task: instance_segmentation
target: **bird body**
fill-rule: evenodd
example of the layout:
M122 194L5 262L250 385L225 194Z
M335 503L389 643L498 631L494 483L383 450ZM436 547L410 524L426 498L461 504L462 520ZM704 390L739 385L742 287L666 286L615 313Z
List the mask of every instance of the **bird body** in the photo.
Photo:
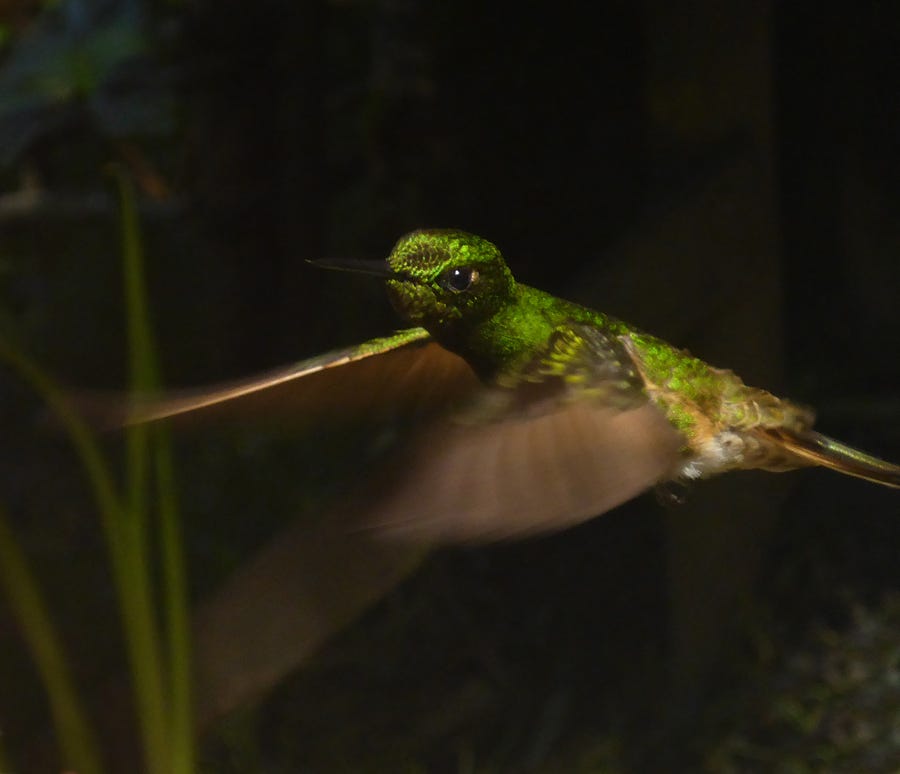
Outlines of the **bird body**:
M692 355L614 318L516 282L496 246L480 237L456 230L424 230L401 237L386 262L319 262L328 268L362 271L384 277L390 302L410 328L249 381L136 406L131 421L147 421L194 410L288 382L324 407L331 399L335 414L368 413L378 402L403 394L428 405L433 421L412 440L390 478L393 484L374 499L370 522L388 532L432 540L492 539L559 528L602 513L658 483L707 477L733 469L788 470L817 464L892 487L900 487L900 468L814 432L812 411L742 382L735 373L710 366ZM337 383L352 384L352 396L335 400Z
M821 457L824 449L819 436L811 436L818 458L802 448L801 437L810 431L814 418L813 411L747 385L732 371L714 368L689 353L604 314L515 282L497 248L485 240L459 231L418 231L400 240L388 260L390 270L401 277L388 279L388 293L402 317L421 323L443 345L465 358L486 382L514 390L520 382L563 381L571 399L600 401L626 409L650 399L684 438L677 461L673 464L670 477L702 478L737 468L780 471L828 461ZM856 453L854 469L843 470L858 475L865 457L872 465L872 479L899 485L896 466L883 467L878 460ZM451 281L460 279L460 272L469 272L468 288L454 288ZM831 441L834 465L841 469L840 445ZM478 302L452 303L466 293L483 296Z

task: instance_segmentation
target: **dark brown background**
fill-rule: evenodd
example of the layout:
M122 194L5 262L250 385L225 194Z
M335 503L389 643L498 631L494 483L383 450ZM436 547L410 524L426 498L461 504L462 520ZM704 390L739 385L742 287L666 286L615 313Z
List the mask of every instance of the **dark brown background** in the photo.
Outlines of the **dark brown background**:
M900 33L887 3L835 4L740 2L549 4L369 0L238 3L197 1L147 7L150 54L135 80L174 111L162 132L115 131L79 105L50 110L0 178L8 195L35 173L53 196L24 211L0 202L0 302L18 336L67 382L94 387L120 385L123 361L116 211L100 169L128 141L169 186L169 197L141 200L154 313L168 383L191 384L237 376L384 333L397 324L376 282L315 271L304 258L384 256L400 233L422 226L463 227L499 244L518 279L619 315L757 383L819 408L822 430L889 458L900 459ZM740 681L720 677L747 618L761 607L778 632L799 632L809 621L844 621L844 592L872 603L898 584L900 526L896 493L811 470L787 476L739 475L691 488L686 506L664 511L649 497L565 534L495 548L444 551L265 701L208 730L205 756L214 771L387 771L416 762L426 771L455 771L467 757L491 771L578 770L579 754L613 735L627 770L695 770L711 699ZM299 515L317 511L332 493L363 475L372 431L294 439L263 422L256 428L205 428L179 439L180 478L196 599L208 599L222 579ZM39 406L6 374L0 383L3 464L0 493L56 600L85 684L113 680L117 635L91 507L64 445L41 425ZM14 747L46 724L38 688L19 642L3 634L0 716Z

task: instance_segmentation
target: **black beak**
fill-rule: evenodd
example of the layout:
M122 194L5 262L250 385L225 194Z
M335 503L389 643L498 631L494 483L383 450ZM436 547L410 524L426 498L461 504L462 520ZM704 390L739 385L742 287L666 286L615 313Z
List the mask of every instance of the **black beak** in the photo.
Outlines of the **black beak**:
M318 267L333 270L365 274L385 278L391 278L397 276L385 260L338 259L317 259L307 261Z

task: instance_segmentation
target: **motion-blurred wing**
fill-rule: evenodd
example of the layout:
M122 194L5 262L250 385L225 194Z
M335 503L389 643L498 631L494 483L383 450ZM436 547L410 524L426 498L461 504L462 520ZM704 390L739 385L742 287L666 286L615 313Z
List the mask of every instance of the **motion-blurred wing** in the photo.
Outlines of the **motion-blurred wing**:
M673 474L685 441L643 391L632 361L618 339L590 326L567 326L556 333L541 352L514 372L499 377L497 387L482 394L472 408L456 418L445 418L422 434L362 507L369 523L389 536L427 542L489 541L561 529L606 512Z
M288 421L293 417L301 421L346 419L351 420L369 415L402 411L412 414L444 409L478 387L478 380L465 361L434 343L425 329L413 328L355 346L335 351L255 377L216 386L173 393L162 398L132 399L120 418L120 423L128 425L154 421L219 407L240 413L276 412Z
M415 443L404 464L368 504L367 521L388 536L424 542L483 542L562 529L606 512L670 476L683 440L656 408L649 404L626 410L596 407L586 403L574 403L545 414L472 426L447 424Z

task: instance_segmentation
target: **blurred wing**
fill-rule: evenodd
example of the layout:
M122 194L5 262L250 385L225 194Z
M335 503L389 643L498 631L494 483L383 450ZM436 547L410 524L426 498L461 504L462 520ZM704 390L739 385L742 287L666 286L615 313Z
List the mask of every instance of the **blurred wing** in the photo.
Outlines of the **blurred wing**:
M199 389L173 393L161 398L133 398L119 417L118 424L132 425L189 414L218 407L239 412L275 411L288 418L327 420L359 418L371 414L403 410L413 413L443 409L478 387L478 380L465 361L434 343L425 329L413 328L355 346L335 351L252 378Z
M415 443L405 463L381 494L367 504L367 522L390 537L433 543L483 542L562 529L601 514L634 497L670 475L684 441L657 409L648 403L628 410L595 407L587 403L573 403L551 412L524 418L472 426L447 424Z
M426 542L488 541L562 529L610 510L673 474L685 441L646 396L630 357L618 339L594 327L573 325L558 330L541 352L514 372L501 376L495 389L486 391L472 409L454 420L446 418L421 435L364 507L367 521L386 535Z

